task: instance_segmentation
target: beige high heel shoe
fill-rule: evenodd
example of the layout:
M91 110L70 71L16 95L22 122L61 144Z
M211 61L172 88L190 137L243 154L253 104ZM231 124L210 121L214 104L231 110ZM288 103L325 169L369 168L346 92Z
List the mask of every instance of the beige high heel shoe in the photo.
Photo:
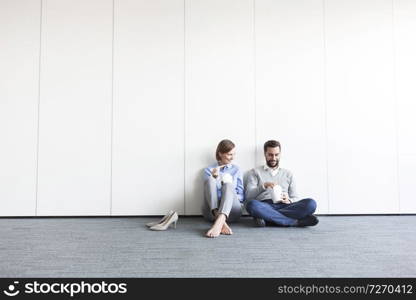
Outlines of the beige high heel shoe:
M164 222L174 211L170 210L161 220L155 222L151 222L146 224L147 227L151 227Z
M176 229L176 224L178 219L178 215L177 212L173 212L166 220L161 223L155 225L149 228L152 230L159 231L167 230L169 226L173 224L175 229Z

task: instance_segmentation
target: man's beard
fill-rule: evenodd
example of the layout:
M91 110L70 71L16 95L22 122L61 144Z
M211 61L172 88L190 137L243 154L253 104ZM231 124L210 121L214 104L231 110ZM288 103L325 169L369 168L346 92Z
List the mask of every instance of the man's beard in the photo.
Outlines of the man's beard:
M271 160L267 160L269 161L266 161L268 167L273 168L274 168L278 167L279 163L279 160L274 160L276 161Z

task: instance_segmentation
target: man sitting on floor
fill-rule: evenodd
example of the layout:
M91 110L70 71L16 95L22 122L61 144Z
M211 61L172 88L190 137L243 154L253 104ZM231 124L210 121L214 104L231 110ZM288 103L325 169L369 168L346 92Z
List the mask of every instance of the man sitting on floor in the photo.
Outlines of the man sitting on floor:
M268 225L291 226L298 227L313 226L318 223L317 217L313 215L316 209L316 201L310 198L298 200L297 197L295 184L292 173L288 170L279 167L281 147L280 142L271 139L264 144L264 152L266 165L255 168L250 171L247 178L246 191L246 209L253 218L257 226L262 227Z

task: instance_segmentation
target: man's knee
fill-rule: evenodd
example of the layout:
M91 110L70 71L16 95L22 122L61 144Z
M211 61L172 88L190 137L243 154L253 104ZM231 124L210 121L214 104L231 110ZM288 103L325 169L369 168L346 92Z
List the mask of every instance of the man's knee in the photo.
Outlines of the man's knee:
M261 201L257 200L249 200L245 205L245 207L247 211L247 212L251 213L252 211L257 210L257 208L261 205Z
M317 209L317 204L315 200L311 198L306 198L308 199L304 199L305 204L306 208L311 215L314 211L315 213L316 207Z

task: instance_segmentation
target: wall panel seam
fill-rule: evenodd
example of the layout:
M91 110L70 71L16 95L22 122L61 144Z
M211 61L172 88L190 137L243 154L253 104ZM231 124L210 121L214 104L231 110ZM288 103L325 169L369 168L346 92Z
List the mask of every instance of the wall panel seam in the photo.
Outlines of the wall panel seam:
M325 154L326 160L326 182L327 204L327 213L330 213L330 203L329 172L330 174L329 167L329 148L328 125L328 114L327 83L327 48L326 25L326 12L325 8L326 4L326 0L322 0L322 31L323 53L323 84L322 82L323 89L324 111L324 116L325 120L324 121L325 140L326 156Z
M114 125L114 49L115 21L115 0L112 0L112 41L111 74L111 104L110 139L110 193L110 215L112 215L113 189L113 147Z
M257 79L256 74L257 76L257 62L256 57L257 53L256 48L257 47L256 40L256 0L253 0L253 33L253 96L253 100L254 108L253 106L254 116L254 165L257 165L257 153L258 155L257 147L258 149L257 140L257 91L256 87Z
M186 0L183 0L183 212L186 216L186 140L186 85L186 31Z
M401 203L400 180L400 168L399 161L400 163L399 152L399 145L400 147L399 138L399 104L397 94L397 72L396 49L396 37L395 32L396 28L395 23L395 10L394 1L396 0L391 0L392 20L392 62L393 68L392 72L393 82L393 94L395 114L395 133L396 159L397 192L398 202L398 212L401 213Z
M35 217L38 213L38 198L39 176L39 157L40 123L40 109L41 87L41 82L42 48L42 33L43 27L42 29L43 15L43 0L40 0L40 16L39 21L40 19L39 28L39 53L38 62L39 60L38 69L38 87L37 119L37 125L36 148L36 160L35 183Z

